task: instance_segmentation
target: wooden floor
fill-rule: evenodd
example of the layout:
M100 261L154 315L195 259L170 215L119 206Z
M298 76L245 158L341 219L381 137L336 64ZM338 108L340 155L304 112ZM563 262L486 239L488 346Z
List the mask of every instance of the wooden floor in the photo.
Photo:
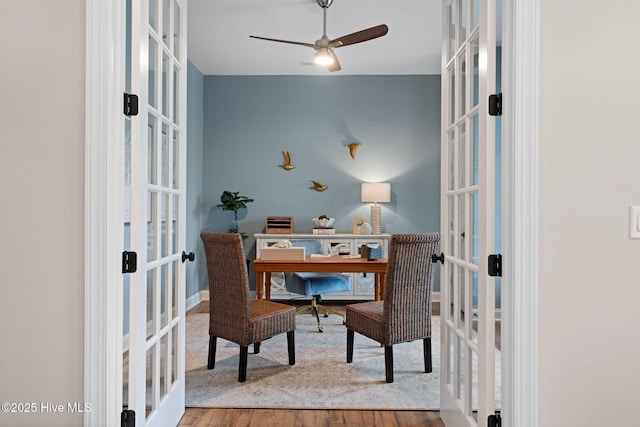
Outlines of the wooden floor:
M351 410L290 410L268 409L224 409L186 408L185 414L177 426L211 427L209 426L230 427L244 426L275 427L301 426L306 427L360 426L401 427L419 426L424 427L445 427L437 411L404 411L370 410L365 411Z
M437 411L412 411L368 410L364 411L356 410L322 410L272 409L230 409L208 408L186 408L185 413L178 426L207 427L217 426L224 427L256 426L263 427L287 427L291 426L302 427L327 427L340 426L359 427L369 426L392 427L444 427ZM189 311L187 315L194 313L208 313L208 302L203 302ZM332 302L326 306L339 311L344 311L344 304Z

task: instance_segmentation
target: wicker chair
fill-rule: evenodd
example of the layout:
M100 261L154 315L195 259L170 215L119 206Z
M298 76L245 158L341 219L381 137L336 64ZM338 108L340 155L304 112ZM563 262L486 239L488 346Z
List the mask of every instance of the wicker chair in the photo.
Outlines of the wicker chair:
M422 339L423 343L425 372L432 372L431 351L432 255L438 252L440 237L438 233L426 234L399 234L391 236L383 301L373 301L347 305L346 310L347 344L347 363L353 362L354 333L357 332L382 344L385 348L385 370L387 383L393 383L393 352L392 348L394 344Z
M295 307L264 300L249 300L249 287L247 265L241 235L236 233L218 233L202 232L201 237L204 244L209 280L210 302L210 312L208 369L214 369L217 338L219 337L240 345L240 355L238 381L242 383L246 380L248 345L254 343L254 353L260 353L260 342L277 335L286 332L287 338L289 365L295 365L295 345L294 341L295 321Z

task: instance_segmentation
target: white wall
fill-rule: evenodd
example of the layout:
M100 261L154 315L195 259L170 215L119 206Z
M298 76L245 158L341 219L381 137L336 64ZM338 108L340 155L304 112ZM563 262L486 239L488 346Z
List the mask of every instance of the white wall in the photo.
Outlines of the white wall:
M85 9L83 0L47 0L3 1L0 5L0 51L3 56L0 67L0 221L2 228L0 252L0 402L36 402L37 413L25 414L0 413L0 426L67 426L82 425L82 414L68 414L67 402L83 402L83 339L84 153ZM40 403L64 404L64 413L44 413Z
M610 2L590 0L541 0L540 71L540 236L540 426L639 426L640 420L638 411L640 375L640 323L638 319L640 296L640 240L628 240L628 209L631 204L640 205L640 136L639 117L640 81L637 36L640 2L633 0Z

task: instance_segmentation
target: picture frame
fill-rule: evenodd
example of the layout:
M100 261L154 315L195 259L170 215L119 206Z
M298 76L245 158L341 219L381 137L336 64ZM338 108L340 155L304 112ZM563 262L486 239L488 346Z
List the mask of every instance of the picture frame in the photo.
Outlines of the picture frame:
M359 235L363 234L362 225L362 224L367 223L367 221L365 217L356 217L353 222L353 234L359 234Z

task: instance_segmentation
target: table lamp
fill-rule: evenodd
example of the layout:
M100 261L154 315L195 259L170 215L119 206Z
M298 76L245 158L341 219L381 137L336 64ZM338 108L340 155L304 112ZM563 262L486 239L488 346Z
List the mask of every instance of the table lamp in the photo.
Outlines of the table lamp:
M390 202L390 183L361 183L361 201L366 203L371 202L375 203L371 207L371 216L372 234L381 234L381 207L377 203L386 203Z

